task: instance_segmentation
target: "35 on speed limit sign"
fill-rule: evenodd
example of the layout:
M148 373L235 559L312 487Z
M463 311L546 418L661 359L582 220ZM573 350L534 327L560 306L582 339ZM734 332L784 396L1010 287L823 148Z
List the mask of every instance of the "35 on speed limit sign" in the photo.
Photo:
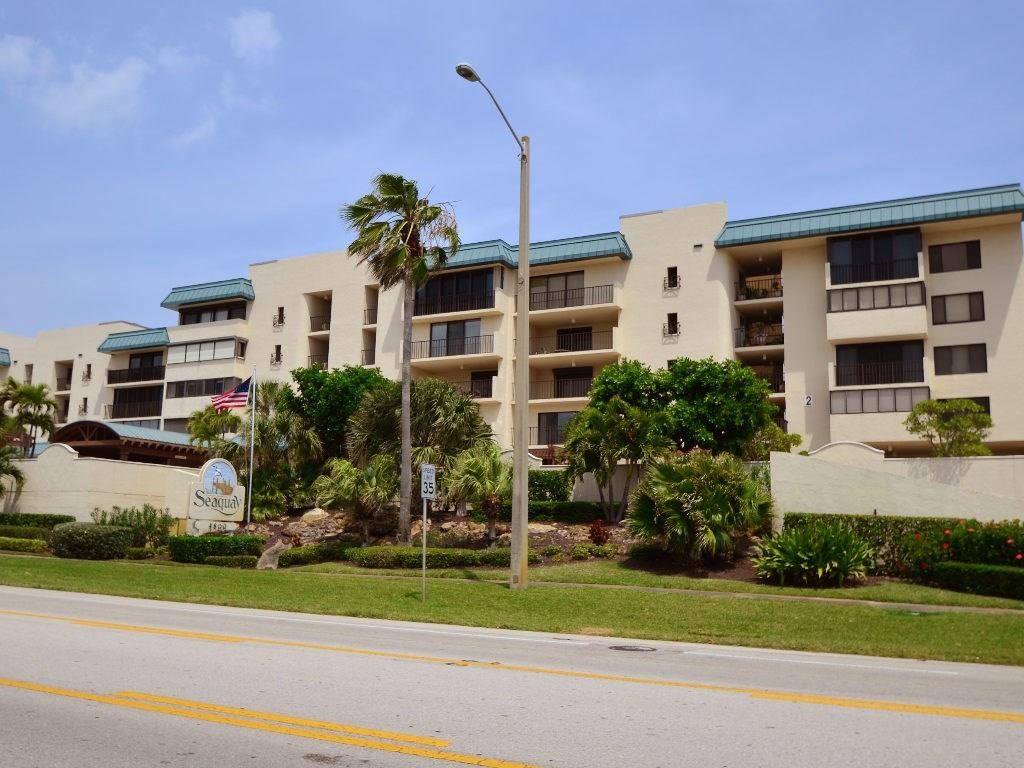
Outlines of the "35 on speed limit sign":
M421 464L421 498L435 500L437 495L436 474L436 466L431 464Z

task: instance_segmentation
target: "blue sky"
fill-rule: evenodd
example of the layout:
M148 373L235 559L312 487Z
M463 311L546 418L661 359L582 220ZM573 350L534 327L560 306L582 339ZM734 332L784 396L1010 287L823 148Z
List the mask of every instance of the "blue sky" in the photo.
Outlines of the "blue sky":
M0 326L16 334L116 318L160 326L174 320L158 303L173 285L244 275L250 262L343 247L352 239L337 217L338 206L363 194L375 172L389 169L417 179L434 199L454 202L464 240L516 238L518 168L515 146L482 90L456 78L453 65L471 60L498 95L517 129L533 139L533 240L615 230L620 214L726 199L735 218L1024 180L1024 66L1019 52L1024 2L592 2L313 2L272 2L0 1Z

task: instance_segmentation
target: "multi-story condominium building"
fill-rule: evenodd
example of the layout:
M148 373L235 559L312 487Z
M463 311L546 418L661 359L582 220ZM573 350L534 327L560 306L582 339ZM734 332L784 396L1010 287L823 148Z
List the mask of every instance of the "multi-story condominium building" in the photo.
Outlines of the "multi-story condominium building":
M995 424L989 443L999 453L1024 451L1024 412L1017 400L1017 383L1024 374L1024 348L1011 337L1024 323L1021 226L1024 196L1018 184L744 220L728 220L724 202L622 216L618 231L531 244L530 330L530 443L533 453L548 457L563 439L566 422L585 405L592 380L608 364L629 357L659 368L679 357L737 359L769 382L783 422L812 449L836 440L858 440L900 455L923 453L927 447L907 433L901 423L914 404L926 398L974 398L992 413ZM144 328L124 323L40 334L35 341L1 335L0 372L49 383L70 403L65 418L93 418L182 432L188 415L251 374L285 380L296 366L374 365L391 378L399 378L402 328L399 290L381 291L366 269L339 251L252 264L247 277L173 288L161 304L178 316L167 328ZM412 375L446 379L475 398L501 445L510 445L517 247L497 240L465 245L416 296ZM88 373L92 389L78 393L76 378Z

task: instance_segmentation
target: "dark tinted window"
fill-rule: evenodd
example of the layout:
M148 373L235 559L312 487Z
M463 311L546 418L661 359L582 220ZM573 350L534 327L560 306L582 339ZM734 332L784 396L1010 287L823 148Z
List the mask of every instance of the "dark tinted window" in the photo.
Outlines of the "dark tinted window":
M936 375L945 375L987 372L987 349L985 344L971 344L969 345L937 346L933 350L935 370Z
M981 268L980 241L974 241L936 245L929 247L929 270L933 273L938 273Z

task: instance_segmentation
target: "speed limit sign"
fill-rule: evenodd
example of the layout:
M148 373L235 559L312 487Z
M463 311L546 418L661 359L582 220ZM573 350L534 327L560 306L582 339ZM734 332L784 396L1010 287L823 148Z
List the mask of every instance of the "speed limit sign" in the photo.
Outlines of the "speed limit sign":
M421 498L435 500L437 495L436 476L436 466L431 464L421 464Z

